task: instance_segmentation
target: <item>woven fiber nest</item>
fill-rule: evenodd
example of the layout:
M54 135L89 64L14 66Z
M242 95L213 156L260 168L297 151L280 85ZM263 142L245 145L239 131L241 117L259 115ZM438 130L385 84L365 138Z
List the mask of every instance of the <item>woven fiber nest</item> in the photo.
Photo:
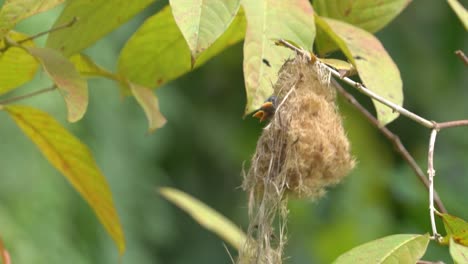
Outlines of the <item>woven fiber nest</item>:
M249 231L249 238L243 251L240 252L238 263L281 263L283 247L286 241L285 228L287 212L285 199L290 196L315 200L324 195L326 188L339 183L350 171L354 166L355 162L350 152L350 145L342 125L342 120L336 105L336 91L326 80L326 73L322 73L316 64L311 63L305 58L299 56L293 59L286 61L280 70L278 80L274 86L274 94L276 98L276 112L269 123L264 129L260 137L248 171L244 177L243 188L250 194L249 207L250 222ZM273 226L278 228L275 234Z

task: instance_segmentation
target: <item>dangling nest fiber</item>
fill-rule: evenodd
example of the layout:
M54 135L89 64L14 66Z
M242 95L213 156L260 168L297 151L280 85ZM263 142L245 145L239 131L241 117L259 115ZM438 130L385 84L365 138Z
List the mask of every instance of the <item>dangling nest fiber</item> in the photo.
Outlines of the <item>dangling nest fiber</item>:
M274 94L277 98L277 109L270 123L264 130L258 141L256 151L252 159L250 168L245 176L243 187L250 195L249 208L250 222L249 231L249 238L240 255L237 263L282 263L282 251L286 242L285 227L287 212L286 205L287 195L315 200L324 194L326 187L334 185L340 182L354 166L354 160L350 153L350 145L342 125L342 121L337 109L335 89L329 85L329 73L321 71L318 64L312 64L305 58L299 56L294 59L287 61L280 70L278 80L274 87ZM274 232L273 225L278 226L278 231Z

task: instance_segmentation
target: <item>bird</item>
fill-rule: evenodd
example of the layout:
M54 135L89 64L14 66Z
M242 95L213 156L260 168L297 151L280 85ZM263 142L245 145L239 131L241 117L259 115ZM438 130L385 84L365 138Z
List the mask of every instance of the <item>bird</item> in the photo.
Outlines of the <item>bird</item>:
M253 117L260 119L260 123L266 120L271 118L274 114L276 110L277 97L273 95L268 98L265 101L256 111L253 115Z

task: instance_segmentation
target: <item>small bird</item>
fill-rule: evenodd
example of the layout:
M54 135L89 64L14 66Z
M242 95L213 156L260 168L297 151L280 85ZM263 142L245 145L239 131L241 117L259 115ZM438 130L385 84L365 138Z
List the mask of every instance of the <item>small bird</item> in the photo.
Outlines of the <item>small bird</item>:
M272 117L274 114L276 110L277 105L277 97L275 96L270 96L253 115L253 117L260 119L260 123Z

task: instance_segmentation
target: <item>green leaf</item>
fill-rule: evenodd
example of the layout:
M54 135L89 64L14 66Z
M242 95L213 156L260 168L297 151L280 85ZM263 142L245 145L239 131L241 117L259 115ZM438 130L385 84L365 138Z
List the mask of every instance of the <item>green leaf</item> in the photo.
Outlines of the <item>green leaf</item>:
M455 241L455 242L461 244L465 246L468 246L468 223L462 219L459 218L455 216L453 216L449 214L438 214L442 219L443 220L445 229L447 233L447 236L443 239L442 243L447 244L452 237Z
M331 18L349 23L370 32L376 32L383 28L405 9L405 8L412 0L386 0L382 1L368 0L316 0L314 3L314 7L318 15ZM324 55L337 49L338 48L325 32L319 29L317 31L316 47L320 55Z
M411 0L385 0L381 1L369 0L314 0L314 7L318 15L346 22L370 32L377 32L389 23L408 6Z
M133 95L144 111L148 120L149 126L149 132L154 132L158 128L162 127L166 122L166 120L162 114L160 113L158 99L151 89L134 83L128 83L129 86Z
M450 253L455 263L455 264L459 264L468 263L468 247L457 243L454 240L452 236L450 239Z
M88 103L88 94L87 81L80 77L80 76L71 62L58 52L52 49L46 48L40 48L30 47L26 49L30 52L29 53L38 59L47 73L52 79L57 86L60 92L64 98L68 109L68 118L69 122L75 122L81 119L84 115L86 111Z
M8 92L31 80L35 75L39 67L39 65L35 58L30 55L27 51L18 47L9 47L6 51L0 54L0 95ZM12 40L17 41L28 38L28 36L24 34L12 31L10 31L7 35ZM35 45L31 40L23 43L21 45L31 47ZM3 40L0 40L0 49L4 48L5 44Z
M191 51L191 56L192 66L194 65L196 60L200 54L214 43L216 39L222 35L226 30L235 17L240 5L240 0L170 0L173 15L175 20Z
M225 241L238 250L242 248L246 239L246 234L230 221L230 220L195 198L181 191L171 188L165 187L159 189L160 194L168 200L189 214L202 226L218 235Z
M317 25L332 38L335 43L339 46L348 59L355 67L359 74L360 78L366 87L386 99L401 106L403 102L402 82L399 71L392 59L380 42L376 37L364 30L346 23L331 19L321 18L317 16L316 21ZM399 113L375 100L372 100L376 109L378 119L382 125L386 125L398 117Z
M67 178L73 186L89 204L118 247L120 254L124 253L125 247L125 242L123 233L113 201L110 189L106 180L97 166L88 147L71 134L54 119L46 113L30 107L22 106L5 106L4 108L23 131L36 145L49 162Z
M99 77L103 77L108 78L114 80L118 79L113 73L95 64L93 60L87 56L83 54L76 54L72 56L69 59L73 64L77 71L79 72L81 76L88 78Z
M168 6L155 15L147 19L144 23L127 42L120 55L118 63L118 72L132 82L148 87L157 87L190 71L191 67L190 52L188 46L176 24L172 15L170 7ZM227 47L240 41L244 37L245 19L243 12L238 13L226 32L209 48L201 54L195 65L195 68L199 67L212 57L218 54Z
M26 18L31 16L48 10L64 2L64 0L6 0L3 5L0 11L0 40L11 29L20 21Z
M424 254L430 240L429 235L398 234L389 236L369 242L352 249L339 257L332 263L336 264L365 263L383 264L398 263L416 263Z
M55 49L59 50L68 57L86 48L130 19L155 0L135 0L133 1L119 0L110 1L106 0L81 0L77 1L68 1L62 13L53 26L61 25L70 21L75 17L79 19L72 27L51 33L48 38L46 46Z
M315 29L313 13L313 9L308 0L292 0L286 1L264 0L257 0L255 1L245 0L241 3L245 11L248 25L244 45L244 61L243 63L244 75L247 97L246 114L259 108L260 106L273 92L272 83L275 83L278 77L278 72L282 64L289 58L294 56L293 52L287 49L275 45L274 40L281 39L286 39L293 42L307 50L311 50L315 35Z
M468 31L468 13L466 9L456 0L447 0L449 4L454 11L457 15L464 26L466 31L467 29Z

